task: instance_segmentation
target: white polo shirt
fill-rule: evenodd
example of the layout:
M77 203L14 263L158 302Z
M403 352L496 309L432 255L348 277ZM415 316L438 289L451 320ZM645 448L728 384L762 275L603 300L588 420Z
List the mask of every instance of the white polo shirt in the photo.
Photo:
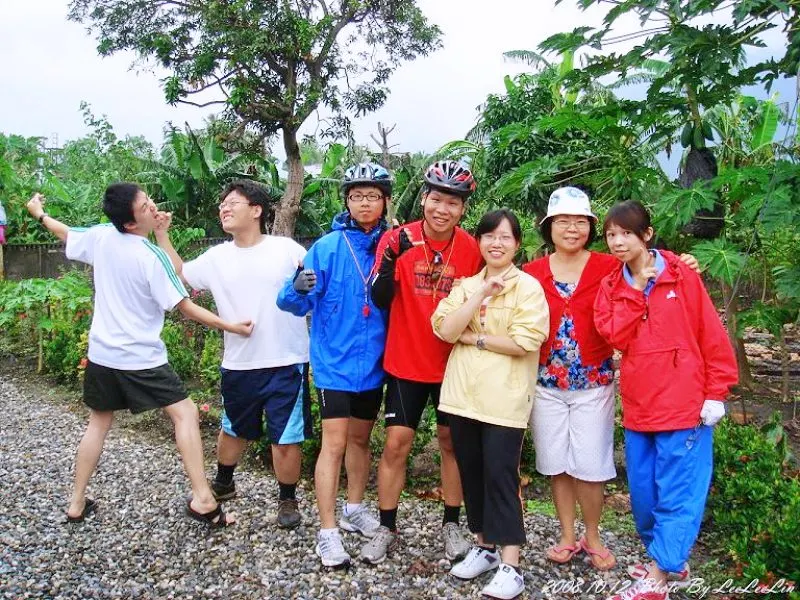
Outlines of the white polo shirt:
M166 311L171 310L188 295L166 254L142 236L118 232L112 224L105 224L87 228L70 228L66 244L66 258L83 262L93 266L95 291L94 312L89 335L88 357L91 362L107 367L124 370L139 370L157 367L167 363L166 347L160 337Z

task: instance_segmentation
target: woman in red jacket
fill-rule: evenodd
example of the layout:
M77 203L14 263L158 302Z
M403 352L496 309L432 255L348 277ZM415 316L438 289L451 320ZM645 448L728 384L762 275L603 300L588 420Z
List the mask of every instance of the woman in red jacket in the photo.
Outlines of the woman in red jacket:
M713 426L725 415L724 402L731 386L737 384L737 367L733 350L714 306L699 276L667 251L647 250L653 233L648 212L639 202L628 201L613 206L606 217L604 232L609 249L624 265L603 280L595 304L595 325L607 342L623 352L620 376L628 478L632 509L638 532L652 560L634 586L611 598L618 600L665 600L668 596L667 581L682 582L688 578L687 560L699 530L712 473Z

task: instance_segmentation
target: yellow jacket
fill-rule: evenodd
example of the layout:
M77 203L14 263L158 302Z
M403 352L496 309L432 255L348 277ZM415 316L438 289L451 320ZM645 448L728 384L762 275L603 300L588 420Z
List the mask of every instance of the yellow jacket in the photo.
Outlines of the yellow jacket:
M506 286L501 293L491 298L486 311L485 330L481 328L479 313L474 315L468 326L469 330L490 335L507 336L528 352L525 356L517 357L479 349L475 346L456 343L449 357L442 385L439 409L445 412L492 424L517 428L527 428L532 406L533 392L538 371L539 349L549 334L549 310L542 287L536 279L514 267L505 277ZM465 279L452 289L450 294L440 302L431 319L434 332L440 338L439 328L445 316L457 309L483 285L486 272L485 266L478 275Z

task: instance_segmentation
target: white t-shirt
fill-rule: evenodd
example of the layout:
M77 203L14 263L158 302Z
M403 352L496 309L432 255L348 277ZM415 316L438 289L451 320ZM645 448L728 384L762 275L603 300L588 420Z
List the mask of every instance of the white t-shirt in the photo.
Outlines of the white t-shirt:
M69 229L66 245L66 257L93 265L95 291L94 312L89 335L88 359L99 365L122 370L139 370L157 367L167 363L166 347L160 337L165 313L173 308L188 295L166 254L142 236L120 233L111 224L94 226L88 229L74 228Z
M183 276L192 288L212 291L220 318L232 322L254 320L254 328L250 338L225 333L222 366L227 369L242 370L268 368L308 362L309 358L309 340L306 320L279 309L276 304L278 294L288 277L293 275L299 262L303 260L307 250L290 238L277 236L264 235L261 242L251 247L238 247L232 242L226 242L211 248L196 259L183 265Z

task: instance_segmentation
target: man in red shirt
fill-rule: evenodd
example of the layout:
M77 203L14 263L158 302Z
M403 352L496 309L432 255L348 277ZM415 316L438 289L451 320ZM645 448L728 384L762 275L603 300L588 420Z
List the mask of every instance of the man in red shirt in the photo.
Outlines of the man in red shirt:
M441 455L441 476L444 505L443 535L446 557L452 561L463 557L470 548L458 525L462 496L461 483L453 451L447 415L438 411L440 388L451 346L433 335L430 319L439 301L448 295L455 280L478 273L482 260L476 241L457 225L465 212L467 199L477 186L471 172L457 161L440 161L430 166L424 176L426 184L422 196L423 219L386 233L377 247L378 271L372 286L372 299L376 306L390 309L389 325L383 366L388 375L385 405L386 442L378 470L378 491L381 526L374 537L362 548L361 559L368 564L381 563L397 541L397 507L405 481L407 461L415 433L426 405L430 400L437 409L437 434Z

